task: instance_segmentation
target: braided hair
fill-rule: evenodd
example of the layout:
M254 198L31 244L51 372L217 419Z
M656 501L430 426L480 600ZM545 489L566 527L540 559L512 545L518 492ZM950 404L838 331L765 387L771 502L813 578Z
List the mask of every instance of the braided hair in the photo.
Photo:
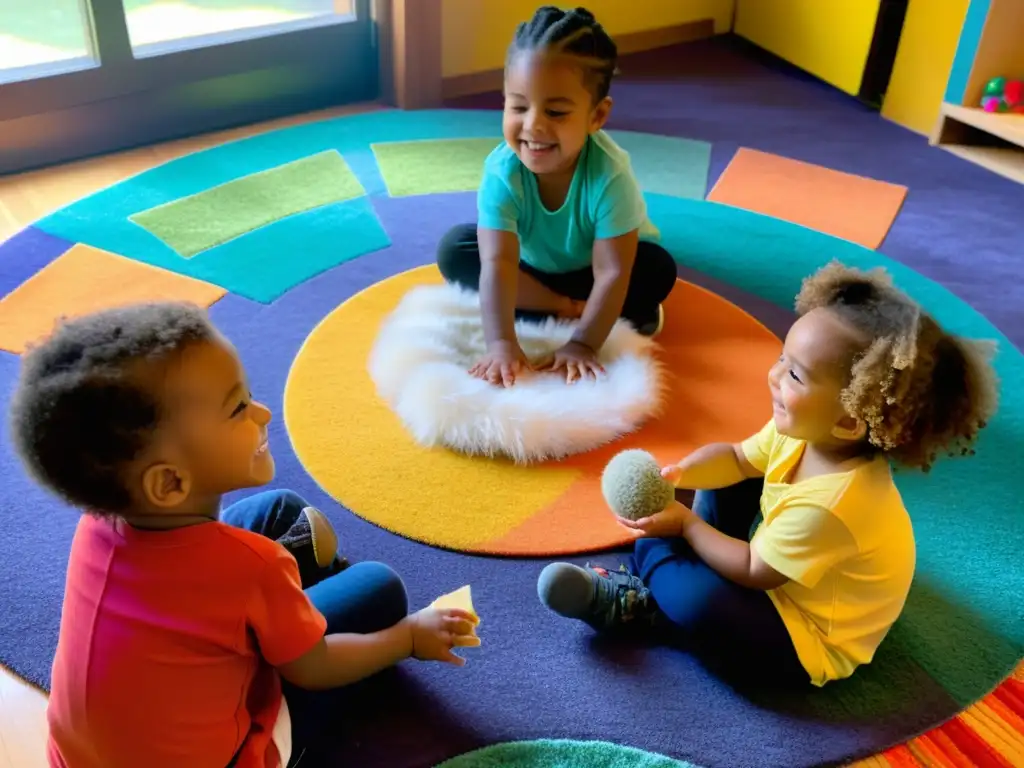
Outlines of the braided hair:
M530 20L519 24L508 53L507 64L517 54L528 52L542 52L569 55L579 60L586 68L589 84L593 91L595 102L599 102L608 96L612 79L617 72L618 51L615 43L589 10L579 7L567 11L553 6L541 6Z
M989 363L995 345L957 337L944 331L935 320L892 284L891 278L883 270L859 271L834 262L804 281L795 305L800 316L820 307L831 311L865 338L866 346L856 355L841 399L846 412L866 423L868 443L906 467L928 471L940 453L967 455L973 453L972 445L997 408L997 378Z

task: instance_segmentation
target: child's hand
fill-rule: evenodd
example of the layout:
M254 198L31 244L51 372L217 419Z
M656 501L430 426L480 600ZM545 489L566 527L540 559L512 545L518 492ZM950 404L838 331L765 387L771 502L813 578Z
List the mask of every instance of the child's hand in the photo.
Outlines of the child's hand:
M525 354L517 341L496 343L469 371L471 375L485 380L494 385L501 385L507 388L513 386L518 375L524 370L530 370L531 366Z
M557 371L563 368L566 370L566 380L569 385L584 377L596 380L597 376L603 374L605 370L598 361L596 353L592 349L581 343L570 341L555 352L545 364L538 367L543 370Z
M675 538L682 537L686 528L696 517L695 513L687 507L677 502L673 502L663 511L651 516L634 521L622 518L618 519L619 524L628 529L634 538Z
M422 660L447 662L463 667L467 660L452 653L454 647L475 647L481 644L474 630L478 620L471 614L461 609L447 609L425 608L411 615L408 620L412 637L412 657Z
M667 481L673 485L676 485L682 476L682 469L677 465L670 465L662 468L661 471L661 476Z

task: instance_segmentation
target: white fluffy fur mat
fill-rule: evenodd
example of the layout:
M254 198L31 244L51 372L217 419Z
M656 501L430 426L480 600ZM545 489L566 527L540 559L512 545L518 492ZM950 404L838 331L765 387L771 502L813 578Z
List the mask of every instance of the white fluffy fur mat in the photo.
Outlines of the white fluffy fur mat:
M632 431L659 411L663 396L663 371L654 354L655 342L635 332L626 321L618 321L599 355L607 373L596 381L565 382L564 374L540 373L519 378L509 390L472 377L467 370L484 354L485 348L478 294L449 285L419 287L409 292L382 325L369 359L369 371L379 393L396 413L417 442L425 446L443 446L463 454L507 457L518 463L531 463L586 452ZM570 339L577 322L551 319L542 324L517 322L516 329L523 349L532 360L554 351Z

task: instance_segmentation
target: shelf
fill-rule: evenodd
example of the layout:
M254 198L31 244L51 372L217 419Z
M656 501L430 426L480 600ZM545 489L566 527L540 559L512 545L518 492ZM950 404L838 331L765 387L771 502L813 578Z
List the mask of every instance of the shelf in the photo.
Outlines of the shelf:
M945 145L941 147L949 152L984 168L1024 185L1024 151L1009 148L962 145Z
M931 138L931 143L969 161L1024 185L1024 115L1003 113L989 113L979 108L968 107L947 103L943 103L934 133Z

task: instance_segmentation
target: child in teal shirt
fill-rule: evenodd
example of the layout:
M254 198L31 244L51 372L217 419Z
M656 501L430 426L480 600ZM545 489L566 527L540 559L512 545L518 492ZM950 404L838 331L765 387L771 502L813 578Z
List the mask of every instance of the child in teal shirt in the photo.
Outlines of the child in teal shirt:
M644 198L631 169L628 155L602 130L610 111L609 85L616 68L617 50L614 42L586 9L565 11L545 5L528 22L519 25L506 63L503 127L505 142L487 158L478 198L478 223L452 228L439 246L438 265L447 281L479 291L488 353L470 370L475 376L509 387L525 368L565 369L568 382L601 374L598 353L619 316L628 320L641 334L656 335L663 323L662 305L676 282L676 266L670 254L657 243L658 233L648 218ZM553 316L580 319L571 340L546 361L528 361L515 335L515 316Z

